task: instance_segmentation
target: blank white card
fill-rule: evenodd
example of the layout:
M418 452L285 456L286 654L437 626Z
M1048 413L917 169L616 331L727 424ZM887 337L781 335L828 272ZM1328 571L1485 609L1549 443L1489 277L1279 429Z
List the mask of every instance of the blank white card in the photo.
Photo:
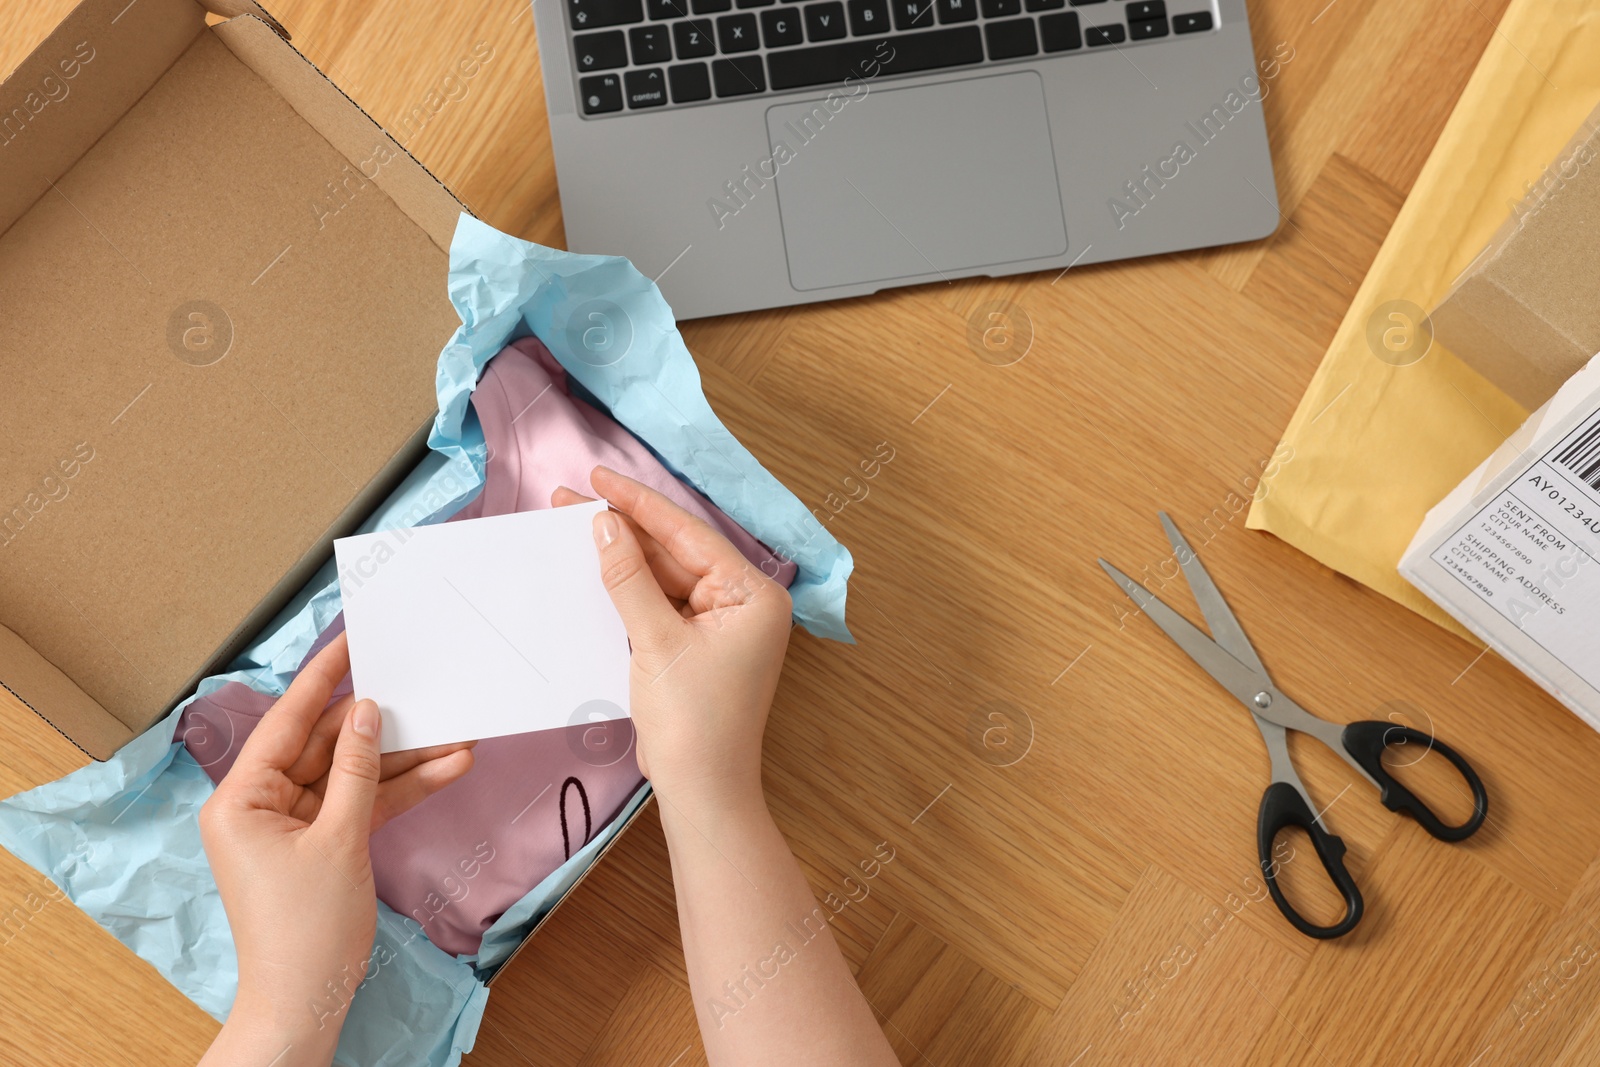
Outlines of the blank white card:
M358 535L334 541L356 696L375 701L383 716L382 752L388 752L624 717L628 714L629 647L624 627L603 586L592 531L593 516L607 505L595 503Z

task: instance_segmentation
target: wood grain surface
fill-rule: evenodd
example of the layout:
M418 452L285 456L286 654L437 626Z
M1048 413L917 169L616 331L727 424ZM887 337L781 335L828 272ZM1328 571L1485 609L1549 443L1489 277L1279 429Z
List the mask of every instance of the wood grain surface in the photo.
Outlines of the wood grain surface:
M1507 0L1258 0L1250 5L1258 54L1293 50L1265 103L1285 220L1275 237L1249 245L1019 278L931 285L845 302L685 323L683 331L722 419L855 553L850 647L796 635L768 730L765 777L773 808L819 895L838 891L883 842L895 856L836 919L839 940L903 1062L928 1065L1293 1064L1585 1064L1600 1058L1600 862L1600 738L1508 666L1244 524L1244 504ZM1163 507L1190 532L1281 684L1307 706L1337 720L1394 714L1450 740L1480 767L1494 800L1488 827L1464 846L1445 846L1393 816L1327 751L1297 746L1307 787L1325 804L1368 896L1368 917L1351 937L1317 944L1291 931L1253 881L1255 817L1268 760L1250 720L1147 621L1134 615L1094 562L1103 554L1134 575L1158 572L1169 553L1154 514ZM563 243L532 25L523 0L278 0L269 4L303 51L492 225L538 242ZM675 924L668 862L657 819L644 817L496 984L470 1065L703 1064ZM28 920L0 939L0 1061L21 1064L192 1064L216 1024L17 860L0 854L0 912L23 906ZM32 786L79 767L83 757L24 708L0 704L0 794ZM0 69L9 70L70 6L67 0L9 0L0 10ZM494 49L466 96L415 126L417 105L478 41ZM999 301L1017 362L969 341L969 321ZM886 442L894 457L867 481L857 465ZM1179 583L1168 594L1197 618Z

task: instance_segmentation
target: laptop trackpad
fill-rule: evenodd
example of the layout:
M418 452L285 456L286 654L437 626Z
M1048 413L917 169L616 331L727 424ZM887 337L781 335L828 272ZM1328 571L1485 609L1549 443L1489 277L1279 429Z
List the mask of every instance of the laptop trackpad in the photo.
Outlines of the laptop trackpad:
M1062 255L1068 245L1042 83L1036 72L1027 71L903 89L886 89L856 78L821 99L775 105L766 112L769 140L777 173L778 199L792 285L800 291L992 266Z

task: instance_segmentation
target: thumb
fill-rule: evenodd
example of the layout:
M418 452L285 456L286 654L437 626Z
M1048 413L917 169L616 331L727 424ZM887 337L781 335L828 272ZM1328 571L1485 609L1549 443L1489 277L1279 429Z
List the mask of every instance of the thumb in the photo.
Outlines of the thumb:
M374 804L380 778L379 738L381 731L381 716L375 703L370 700L361 700L354 703L341 726L328 775L324 799L315 823L341 842L365 845L369 837Z
M682 625L682 617L673 609L651 571L642 549L632 530L613 512L607 510L595 514L593 533L599 553L601 578L623 622L631 642L636 648L650 654L658 652L671 634Z

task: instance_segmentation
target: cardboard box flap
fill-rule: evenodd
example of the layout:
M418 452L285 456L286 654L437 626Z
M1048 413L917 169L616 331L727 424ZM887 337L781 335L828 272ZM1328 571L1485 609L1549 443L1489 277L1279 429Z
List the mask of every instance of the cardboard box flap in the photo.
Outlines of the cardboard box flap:
M96 759L106 759L134 736L133 731L110 714L53 665L48 662L8 628L0 625L0 683L23 703L53 725L66 737Z
M278 36L287 41L292 39L289 31L259 5L251 0L198 0L206 9L216 15L229 19L247 15L260 19L270 26Z
M329 558L331 539L350 531L421 456L436 404L433 382L438 349L458 324L444 285L458 202L262 21L250 14L209 28L193 0L85 1L20 69L22 78L65 77L57 52L82 55L70 84L0 150L0 201L13 216L0 234L0 286L10 309L0 326L0 538L0 680L88 753L102 758L188 695L197 679L215 671ZM26 83L9 79L12 100Z
M240 60L277 89L302 118L344 155L360 178L376 183L433 241L440 250L448 252L459 214L466 209L444 186L335 85L294 49L285 47L269 27L251 17L243 17L215 27L214 32ZM335 184L342 184L350 179L338 176Z
M205 28L204 10L191 0L142 0L130 6L126 0L84 0L0 86L0 152L6 180L0 183L0 234L6 231L143 96ZM105 47L114 32L116 46Z

